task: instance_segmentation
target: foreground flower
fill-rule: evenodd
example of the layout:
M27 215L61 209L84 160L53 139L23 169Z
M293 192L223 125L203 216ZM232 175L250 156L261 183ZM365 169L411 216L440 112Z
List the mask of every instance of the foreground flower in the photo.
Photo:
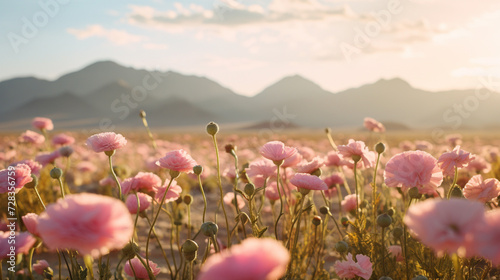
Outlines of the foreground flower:
M125 202L128 209L131 214L137 214L137 212L143 212L144 211L149 208L150 204L151 206L152 199L150 196L143 193L137 193L138 199L139 197L139 202L140 206L138 211L138 207L136 194L132 194L128 195Z
M45 244L52 250L59 249L74 249L83 255L90 255L95 258L101 255L104 255L115 249L120 249L128 243L133 231L133 224L132 219L124 203L117 199L100 195L85 193L80 194L69 195L53 204L49 205L45 211L39 217L38 231Z
M14 167L10 167L7 169L0 170L0 193L5 193L13 191L19 192L24 185L32 181L31 170L28 165L24 164L19 164Z
M369 257L360 254L356 255L357 262L354 261L351 253L348 253L346 261L336 261L334 267L335 271L340 278L352 279L358 276L364 279L369 279L371 276L373 271L371 262Z
M32 235L39 237L38 228L37 230L38 224L38 215L34 213L29 213L21 217L26 228Z
M467 166L475 157L468 152L461 150L460 146L456 146L453 151L444 153L440 156L437 163L438 165L446 176L453 177L455 172L455 168L461 168Z
M385 128L383 124L370 117L366 117L364 120L364 126L369 130L375 132L385 132Z
M127 141L121 134L117 134L113 132L105 132L103 133L95 134L89 137L86 142L87 146L91 148L95 153L104 152L108 152L116 150L121 148L126 145Z
M139 279L149 279L148 271L137 257L136 257L127 261L126 262L124 268L125 273L130 276L133 277L137 277ZM160 272L160 268L158 268L156 263L149 261L149 265L153 274L153 275L157 276ZM135 276L134 276L134 272L135 272Z
M259 151L262 156L276 163L276 162L280 162L292 156L297 153L296 149L291 147L285 146L285 144L280 141L270 141L265 144L261 147Z
M14 239L10 238L11 231L7 231L5 232L0 232L0 260L9 257L8 255L11 251L11 247L14 247L15 254L27 254L32 247L33 247L36 242L36 238L31 235L31 234L27 232L15 233L15 247L8 241Z
M376 159L376 156L374 152L370 152L363 141L356 141L350 138L347 145L342 145L338 146L338 150L341 155L345 158L353 158L353 156L358 156L361 158L360 160L366 168L372 167L375 163Z
M167 153L164 157L160 158L156 163L160 167L175 171L182 172L186 172L190 173L195 165L198 163L183 149L178 149L180 150L175 150Z
M42 117L35 117L32 121L32 126L40 130L53 130L54 127L51 119Z
M436 192L437 187L440 186L443 180L443 175L441 170L437 165L437 160L431 155L423 151L410 151L396 154L387 162L384 173L385 184L390 187L401 187L405 191L413 187L418 187L420 193L434 195Z
M272 239L266 238L259 239L255 238L248 238L238 245L234 245L229 249L227 249L218 254L210 256L202 267L199 275L198 280L217 280L221 279L228 280L264 280L277 279L285 274L287 264L290 260L290 254L286 248L278 241Z
M492 178L484 180L481 175L474 175L468 182L465 186L463 190L463 195L468 199L472 200L476 200L484 203L488 202L494 198L498 197L500 194L500 182L496 178Z
M322 191L328 190L328 187L325 182L318 177L316 176L305 173L297 173L290 179L290 183L299 188L311 190L324 190Z
M451 254L459 252L461 255L471 250L471 242L476 228L481 227L484 222L484 207L482 203L461 199L452 199L448 200L430 199L410 206L404 219L404 222L417 238L425 245L440 253L446 252Z
M491 261L495 267L500 265L500 242L498 242L500 239L500 210L498 209L486 212L485 219L485 223L484 227L478 229L477 233L473 236L477 239L475 253Z
M33 265L33 269L36 273L40 275L44 275L44 271L49 268L49 263L45 260L39 260L34 264Z

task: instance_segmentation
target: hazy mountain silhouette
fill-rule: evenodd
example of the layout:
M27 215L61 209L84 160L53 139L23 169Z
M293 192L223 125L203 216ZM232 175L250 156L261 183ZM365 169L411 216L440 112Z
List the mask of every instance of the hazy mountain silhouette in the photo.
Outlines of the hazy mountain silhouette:
M373 83L335 93L325 90L315 83L299 75L285 77L252 97L242 96L205 77L186 75L171 71L163 72L125 67L111 61L101 61L89 65L80 70L69 73L53 81L44 80L33 77L20 77L0 82L0 129L29 129L31 118L38 116L52 117L57 127L62 128L59 124L63 123L70 127L72 122L78 127L96 128L102 119L110 119L114 124L126 127L134 127L142 125L137 113L142 109L146 111L150 125L156 127L189 126L203 124L213 121L229 124L241 123L241 127L260 127L264 124L280 127L312 127L353 128L362 126L363 119L368 116L387 123L393 129L441 127L449 128L476 127L500 127L500 95L496 93L477 95L476 90L452 90L440 92L432 92L416 89L400 78L382 79Z

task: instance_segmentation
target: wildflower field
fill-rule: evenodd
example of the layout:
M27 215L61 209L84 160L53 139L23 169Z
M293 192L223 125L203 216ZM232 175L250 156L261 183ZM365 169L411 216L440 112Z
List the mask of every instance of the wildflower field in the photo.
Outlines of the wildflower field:
M425 133L406 135L386 132L382 124L370 118L364 120L365 131L347 134L325 130L274 135L272 140L260 138L258 133L230 133L211 121L202 132L153 134L149 130L142 132L104 132L92 135L57 130L50 119L34 118L33 129L22 133L1 135L0 165L1 233L0 239L1 279L197 279L201 280L348 279L500 279L500 139L492 133L447 135L437 138Z

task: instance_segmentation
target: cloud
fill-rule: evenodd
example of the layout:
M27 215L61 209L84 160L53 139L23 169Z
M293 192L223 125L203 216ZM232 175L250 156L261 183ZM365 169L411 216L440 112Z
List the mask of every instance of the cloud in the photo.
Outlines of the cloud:
M139 35L135 35L123 30L111 29L106 29L100 25L94 24L96 25L90 25L83 29L68 28L67 31L70 34L74 35L77 39L82 40L87 39L93 37L98 37L107 39L110 42L117 45L124 45L144 41L145 37Z

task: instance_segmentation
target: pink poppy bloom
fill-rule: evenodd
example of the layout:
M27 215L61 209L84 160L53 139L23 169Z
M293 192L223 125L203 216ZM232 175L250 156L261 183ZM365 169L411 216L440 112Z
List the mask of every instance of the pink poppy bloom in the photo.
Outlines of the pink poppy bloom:
M338 193L338 191L336 187L332 187L328 189L329 190L324 191L325 196L329 198L337 197Z
M289 167L293 167L300 163L302 161L303 157L300 153L295 153L295 154L285 159L282 164L281 167L285 168Z
M287 266L290 259L290 254L286 248L278 241L268 238L248 238L238 245L234 245L229 249L227 249L218 254L211 255L202 267L197 280L217 280L221 279L228 280L260 280L277 279L284 275Z
M131 214L137 214L138 211L137 198L135 194L131 194L129 195L128 195L125 202L128 209ZM142 212L149 208L150 204L151 206L152 199L149 195L142 193L138 192L137 195L139 197L139 201L140 205L139 212Z
M246 170L246 174L251 177L254 177L260 175L265 179L270 177L276 175L277 167L270 161L265 159L262 159L251 162Z
M431 155L423 151L408 151L395 155L387 162L384 173L384 179L387 186L392 187L401 187L403 191L405 191L413 187L418 187L421 194L428 194L432 195L436 193L437 186L440 186L443 180L443 175L441 170L437 164L437 160Z
M455 172L455 167L460 168L467 166L469 162L471 162L475 157L468 152L461 150L460 146L456 146L453 151L444 153L440 156L437 163L438 165L446 176L453 177Z
M369 257L361 254L356 255L357 262L354 261L351 253L348 253L346 261L336 261L334 265L335 271L340 278L354 279L357 276L367 280L371 277L373 271L371 262Z
M389 253L395 258L397 262L401 262L405 260L404 259L402 253L402 247L399 245L392 245L388 247L388 249Z
M86 142L86 145L92 149L96 153L102 152L113 151L119 149L123 147L127 144L127 140L120 134L117 134L113 132L102 132L104 133L95 134L89 137Z
M491 211L486 212L485 217L485 223L483 227L478 229L474 236L476 240L476 246L475 253L491 261L495 267L500 265L500 242L498 242L500 239L500 209L496 209Z
M25 164L29 166L31 170L31 174L34 174L38 175L40 170L42 169L42 165L38 162L30 159L26 160L23 160L10 165L14 166L18 164Z
M160 170L161 168L157 165L156 164L157 159L154 157L150 157L145 160L145 166L148 171L155 172Z
M53 250L58 249L74 249L83 255L90 255L95 258L108 253L112 250L123 248L129 241L132 236L133 230L133 224L132 219L124 203L117 199L100 195L87 193L68 195L67 196L48 206L46 211L39 215L38 231L46 246Z
M279 200L280 197L277 188L277 184L274 180L273 182L269 183L266 189L265 190L265 195L268 199L272 201Z
M29 253L29 250L33 247L36 242L36 238L31 235L30 233L26 232L15 232L15 251L16 255L19 254L25 254ZM10 248L13 246L9 242L10 230L5 232L0 232L0 260L10 257L7 255L11 252Z
M326 157L325 164L326 166L339 167L346 165L347 161L348 160L345 160L343 156L336 151L329 151Z
M166 195L164 203L168 203L177 200L182 192L182 188L179 186L175 180L173 180L169 189ZM156 201L160 202L160 201L163 197L167 188L169 179L167 180L163 186L156 189L156 193L155 197Z
M370 152L363 141L356 141L350 138L347 145L342 145L338 146L338 150L341 155L346 159L350 159L354 155L360 156L361 158L360 162L363 162L364 166L367 168L374 166L376 160L376 156L374 152Z
M364 119L364 127L371 131L376 132L385 132L385 128L383 124L379 122L372 118L367 117L365 118Z
M45 140L45 137L42 135L33 131L29 130L27 130L27 131L21 134L20 139L23 142L32 144L37 145L43 144Z
M270 141L265 144L261 147L259 151L262 156L274 162L280 162L290 157L297 153L297 149L291 147L285 146L285 144L279 141Z
M105 178L100 180L99 183L100 186L114 186L112 187L116 186L116 183L113 177L109 176Z
M234 167L227 167L227 169L226 167L222 173L222 176L227 178L231 180L234 180L236 177L236 175Z
M32 121L32 126L40 130L53 130L54 127L51 119L42 117L35 117Z
M228 192L223 198L225 204L234 207L235 194L232 192ZM239 209L241 209L245 206L245 202L243 198L241 196L237 195L236 198L237 204Z
M52 152L46 152L40 153L35 157L35 161L39 162L42 166L45 166L49 164L53 164L57 158L58 158L61 156L59 152L59 150L56 150Z
M160 158L156 163L160 167L175 171L181 172L185 172L190 173L195 165L198 163L183 149L178 149L180 150L175 150L167 153L164 157Z
M139 279L150 279L146 268L142 263L136 256L135 258L131 259L125 263L124 270L126 274L132 277L134 277L134 273L135 271L135 276ZM157 264L150 260L149 261L149 265L153 274L153 275L157 276L160 273L161 269L157 267ZM132 263L132 268L131 266Z
M33 271L40 275L44 275L44 271L48 268L49 268L49 263L45 260L39 260L34 264L33 265Z
M312 148L308 147L300 147L302 148L298 148L298 154L300 154L304 159L308 161L312 160L315 155L315 151Z
M32 181L31 170L28 165L24 164L19 164L14 167L9 166L9 168L7 169L0 170L0 193L5 193L15 191L17 194L23 186L28 183Z
M161 178L155 174L150 172L139 172L135 177L125 179L121 184L123 194L127 194L132 191L140 192L139 191L147 193L156 192L156 189L162 185Z
M310 161L299 165L297 169L297 173L311 173L315 171L325 165L325 163L324 159L318 156L316 156Z
M305 173L297 173L290 179L290 183L297 187L297 188L301 188L311 190L328 190L328 187L323 180L316 176Z
M71 145L75 142L75 138L71 136L62 133L52 137L52 144L55 146L59 145L62 146Z
M468 182L465 186L463 190L463 194L467 199L481 201L479 202L485 203L500 195L500 182L496 178L492 178L484 180L481 175L474 175Z
M357 201L356 201L357 199L359 204L359 197L355 194L351 194L346 196L345 196L341 203L342 210L345 212L348 212L355 211L357 206Z
M446 252L451 254L459 252L460 254L470 251L470 246L474 233L475 229L483 225L484 221L484 207L482 203L461 199L439 200L441 199L429 199L422 202L410 206L404 218L404 222L412 232L413 236L417 238L425 245L431 248L440 254Z
M339 173L336 172L334 173L328 177L325 178L324 181L329 188L332 188L336 186L336 185L340 185L344 184L344 181Z
M485 173L487 173L491 171L491 164L487 162L484 158L480 156L476 156L474 160L470 161L466 168L468 170L474 172L478 174L482 172Z
M38 225L38 215L34 213L29 213L21 217L23 221L23 222L26 227L27 231L33 235L39 237L39 234L37 229Z

